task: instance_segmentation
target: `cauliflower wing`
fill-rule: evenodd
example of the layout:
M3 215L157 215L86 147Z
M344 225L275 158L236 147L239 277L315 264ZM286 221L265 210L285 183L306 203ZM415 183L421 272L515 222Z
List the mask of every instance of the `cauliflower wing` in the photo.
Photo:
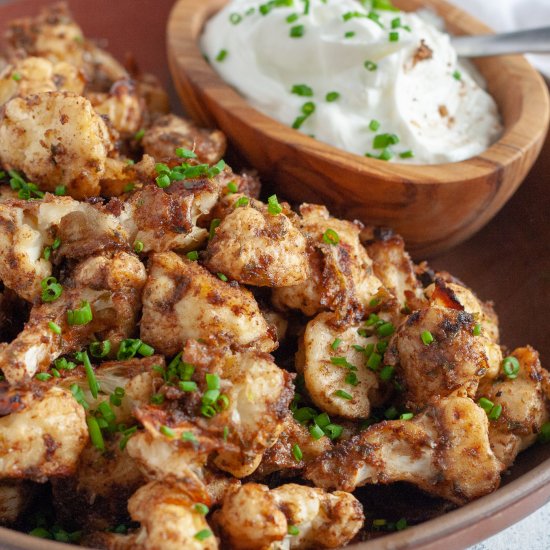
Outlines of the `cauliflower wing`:
M224 155L226 148L226 139L224 134L218 130L201 129L189 121L173 114L169 114L156 119L151 126L147 129L141 142L145 153L150 155L158 161L178 163L182 160L177 157L175 152L178 147L194 151L200 162L212 165L219 161Z
M424 412L410 420L395 420L378 423L330 450L307 466L305 476L317 486L329 490L336 489L350 491L361 485L402 481L412 483L428 493L447 499L457 504L463 504L493 491L498 487L503 466L491 450L487 414L469 398L454 395L440 399L435 399Z
M338 548L350 542L362 526L364 519L362 507L358 500L351 494L340 491L329 494L320 489L293 484L287 484L271 490L267 486L253 483L248 483L226 497L220 510L213 516L224 537L235 550L259 550L280 548L279 542L286 548L299 550L329 548ZM289 534L289 527L295 528L298 534Z
M326 207L305 204L300 207L301 219L298 226L308 240L307 255L310 275L305 282L290 287L278 288L273 291L273 304L280 309L290 308L299 310L309 317L325 310L335 311L343 322L350 322L354 319L361 318L372 298L376 295L382 284L373 273L372 261L358 239L362 227L354 223L330 217Z
M0 402L19 403L17 409L0 417L0 478L24 478L44 483L49 477L72 475L76 469L79 457L88 440L88 433L84 410L69 392L61 388L38 386L28 390L9 389L5 382L0 389Z
M223 219L215 234L214 238L210 240L206 251L205 264L212 272L220 272L241 283L257 286L284 287L296 285L306 280L309 268L306 258L306 240L300 231L295 227L287 215L290 211L287 205L286 211L275 215L268 212L268 206L251 198L245 206L238 206L238 201L245 195L233 195L232 200L233 210Z
M262 351L271 351L276 347L276 343L267 323L251 293L246 289L224 282L196 262L183 259L172 252L152 254L149 261L148 277L143 296L143 314L140 327L141 338L163 354L172 356L178 353L188 339L203 339L207 341L233 344L239 346L249 346Z
M0 120L0 162L7 168L23 171L30 180L45 190L52 191L59 185L64 185L71 196L81 199L100 194L100 180L105 170L105 160L112 147L108 130L103 120L95 112L88 99L69 92L45 92L20 98L14 98L5 104Z

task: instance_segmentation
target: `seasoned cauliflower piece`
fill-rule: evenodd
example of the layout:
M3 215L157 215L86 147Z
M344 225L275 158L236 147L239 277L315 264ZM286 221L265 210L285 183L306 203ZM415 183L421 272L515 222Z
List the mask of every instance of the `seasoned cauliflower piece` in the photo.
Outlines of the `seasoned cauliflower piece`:
M473 316L477 323L479 323L482 335L494 344L498 344L499 340L499 335L498 318L490 303L481 302L474 294L471 290L462 285L451 282L445 282L437 277L435 283L426 288L425 292L432 305L438 305L442 307L449 307L457 309L462 309Z
M84 77L73 65L64 62L53 63L44 58L34 57L28 57L4 68L0 75L0 107L15 97L23 97L44 92L66 91L81 95L84 89Z
M353 495L340 491L330 494L320 489L307 487L295 484L287 484L271 490L266 486L253 483L248 483L226 497L221 509L215 514L214 519L232 548L241 550L259 550L280 548L279 543L283 543L285 548L300 550L328 548L337 548L345 545L352 540L363 524L364 518L361 504ZM291 527L296 528L297 534L289 533Z
M88 440L88 429L86 424L84 410L77 402L69 391L54 386L47 389L40 387L28 390L8 389L5 383L0 388L0 403L7 401L20 403L19 409L0 417L0 478L24 478L44 483L49 477L71 475L76 469L79 457Z
M136 89L132 81L126 79L115 82L108 93L96 92L87 93L87 96L98 115L107 116L114 128L124 136L134 135L141 127L143 121L145 104L138 94Z
M169 114L156 119L152 125L147 129L141 142L145 152L153 157L158 161L168 162L173 161L178 163L182 161L175 154L177 147L195 151L200 162L212 165L219 161L224 155L226 148L226 137L220 130L210 130L199 128L191 122L175 115Z
M216 183L207 179L196 179L189 189L181 182L175 182L168 188L164 190L155 185L147 185L142 189L135 192L129 197L127 204L132 220L136 227L137 231L135 239L143 243L143 252L162 252L172 250L186 251L195 249L202 245L208 236L208 231L197 226L197 220L202 216L210 212L218 199L219 189Z
M308 317L325 310L335 311L343 323L359 318L363 315L371 300L383 285L373 273L372 261L358 239L362 227L354 223L330 217L326 207L305 204L300 207L301 219L299 226L301 230L308 239L307 257L310 267L310 275L305 282L289 287L275 289L273 293L273 304L281 309L288 308L301 310Z
M52 191L59 185L66 185L67 193L76 198L84 198L98 195L100 190L99 182L105 170L105 160L112 147L108 130L103 120L94 111L89 101L85 98L69 92L47 92L10 100L4 107L0 120L0 162L8 169L22 170L28 178L42 189Z
M189 495L185 486L176 482L158 482L154 481L138 489L127 503L132 520L141 523L140 529L127 535L118 535L113 533L97 532L85 539L86 546L111 550L217 550L218 546L217 538L213 534L205 517L196 506L197 502ZM196 536L199 532L203 536Z
M314 404L329 414L352 419L365 419L369 417L372 406L382 406L388 392L376 371L367 367L368 358L365 353L367 345L376 346L379 340L376 336L363 337L357 331L361 328L362 324L355 324L343 329L335 327L337 320L335 314L324 311L308 323L298 353L299 363L296 368L303 369L305 385ZM338 346L333 347L336 341ZM303 366L300 362L303 357Z
M241 283L257 286L286 287L304 282L308 275L309 267L306 257L306 239L287 216L289 212L288 207L286 213L270 214L266 205L253 199L243 206L238 206L238 201L245 195L233 195L232 202L233 209L221 222L213 239L209 241L206 253L205 265L213 272L221 272Z
M404 389L404 396L407 406L414 410L420 410L435 396L447 396L459 389L464 390L469 397L474 397L481 378L486 375L490 367L483 339L472 334L475 323L472 314L454 309L439 307L427 307L411 314L398 329L384 357L385 363L396 367L397 379Z
M515 359L505 359L511 365L519 365L519 371L514 368L509 369L513 373L511 378L501 369L497 378L492 380L488 378L483 379L478 390L477 399L485 398L490 400L496 407L503 407L500 416L489 424L489 436L492 448L498 459L508 467L512 465L518 453L527 448L535 442L543 424L550 419L550 376L540 363L538 353L532 348L528 346L514 350L510 356Z
M196 262L186 260L171 252L153 254L149 261L148 277L143 296L143 314L140 327L142 339L150 344L157 350L166 355L176 355L188 339L202 339L213 342L225 342L240 346L249 346L262 351L270 351L277 347L268 325L251 293L246 289L226 283L210 273Z
M141 293L146 276L144 267L136 256L123 252L88 258L80 263L71 274L71 278L63 282L63 289L59 298L52 302L47 302L32 309L30 318L23 331L8 345L0 349L0 367L10 383L22 382L30 379L38 370L46 370L55 359L61 355L77 351L97 338L101 340L109 339L115 352L118 348L119 342L134 333L138 313L141 305ZM89 303L92 314L92 321L83 325L69 325L68 320L68 311L79 309L85 302ZM56 334L49 326L52 321L61 328L61 335Z
M327 452L307 466L305 477L324 489L353 491L356 487L368 484L406 481L417 486L428 493L462 504L491 492L498 487L503 466L491 450L487 414L469 398L454 395L441 399L435 399L423 413L410 420L395 420L378 423Z

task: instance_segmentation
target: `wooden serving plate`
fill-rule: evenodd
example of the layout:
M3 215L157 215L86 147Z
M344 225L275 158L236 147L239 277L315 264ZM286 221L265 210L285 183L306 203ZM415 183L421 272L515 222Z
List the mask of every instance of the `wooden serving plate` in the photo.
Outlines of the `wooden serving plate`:
M550 140L543 146L543 153L520 189L496 217L472 239L433 259L431 264L440 269L447 269L473 287L483 299L493 299L501 319L502 339L512 347L529 343L540 350L543 363L550 364L550 332L548 328L548 312L550 308L550 225L548 218L550 211ZM503 479L503 485L498 491L462 508L399 533L390 534L378 539L348 547L352 550L459 550L492 535L517 521L550 500L550 445L533 447L520 455L510 474ZM70 7L88 37L106 37L106 47L121 60L130 52L144 69L155 73L170 87L165 48L165 25L174 0L96 0L89 2L82 0L69 0ZM68 550L66 545L34 538L0 527L0 549L5 550ZM0 35L6 22L15 17L36 14L41 7L50 4L51 0L13 0L4 6L0 0ZM196 0L196 10L200 9L203 0ZM174 92L173 101L177 106L177 99Z
M167 33L169 61L175 84L186 110L198 123L221 128L246 162L259 170L261 175L271 179L278 193L295 202L325 202L336 215L394 227L407 240L409 249L417 255L428 255L448 249L474 234L496 214L519 186L538 155L547 131L549 114L548 90L540 76L523 57L504 57L481 60L476 64L487 81L490 92L497 101L506 128L502 138L479 156L457 163L426 166L393 164L348 153L315 140L256 111L230 86L225 84L204 58L198 46L198 38L207 19L226 4L226 0L179 0L172 11ZM429 6L445 19L448 29L454 34L487 33L489 29L472 17L442 0L398 0L395 5L410 10Z

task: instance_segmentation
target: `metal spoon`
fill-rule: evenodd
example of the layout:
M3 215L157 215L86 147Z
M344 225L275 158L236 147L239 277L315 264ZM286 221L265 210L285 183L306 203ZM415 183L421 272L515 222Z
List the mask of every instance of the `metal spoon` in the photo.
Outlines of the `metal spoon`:
M453 37L450 41L460 57L479 57L500 55L530 53L550 53L550 27L543 27L506 33L482 35Z

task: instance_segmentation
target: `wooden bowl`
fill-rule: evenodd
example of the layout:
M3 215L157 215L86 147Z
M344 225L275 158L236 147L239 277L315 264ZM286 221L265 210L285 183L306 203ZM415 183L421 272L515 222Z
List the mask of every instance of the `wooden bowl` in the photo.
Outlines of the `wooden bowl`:
M501 319L502 340L513 347L528 342L541 351L543 363L550 364L550 344L547 315L550 308L550 225L547 220L550 209L550 140L544 144L544 151L525 183L505 207L474 239L435 259L432 264L439 269L447 269L473 287L483 299L494 299ZM484 539L512 524L550 500L550 446L534 446L519 456L510 474L503 479L503 485L498 491L462 508L399 533L391 534L379 539L351 546L349 550L457 550ZM69 0L69 4L87 36L107 38L107 48L121 59L131 52L142 67L157 74L170 87L164 40L166 21L174 0L96 0L92 2ZM66 545L34 538L0 527L0 549L5 550L68 550ZM52 0L17 0L5 5L0 1L0 35L6 22L15 17L34 14Z
M180 0L175 6L168 24L168 50L171 72L181 99L188 113L201 125L221 128L247 163L257 168L263 177L270 180L279 194L295 202L324 202L339 216L392 227L402 234L417 258L445 250L471 236L488 222L502 207L521 183L538 155L548 128L549 109L548 92L543 80L523 57L487 58L476 63L500 109L505 129L501 139L480 155L461 162L437 165L406 165L389 163L348 153L313 139L262 114L249 105L236 90L222 80L203 57L197 42L206 20L225 4L226 0ZM395 3L407 11L429 6L445 19L448 29L454 34L485 33L490 30L470 16L441 0L400 0Z

